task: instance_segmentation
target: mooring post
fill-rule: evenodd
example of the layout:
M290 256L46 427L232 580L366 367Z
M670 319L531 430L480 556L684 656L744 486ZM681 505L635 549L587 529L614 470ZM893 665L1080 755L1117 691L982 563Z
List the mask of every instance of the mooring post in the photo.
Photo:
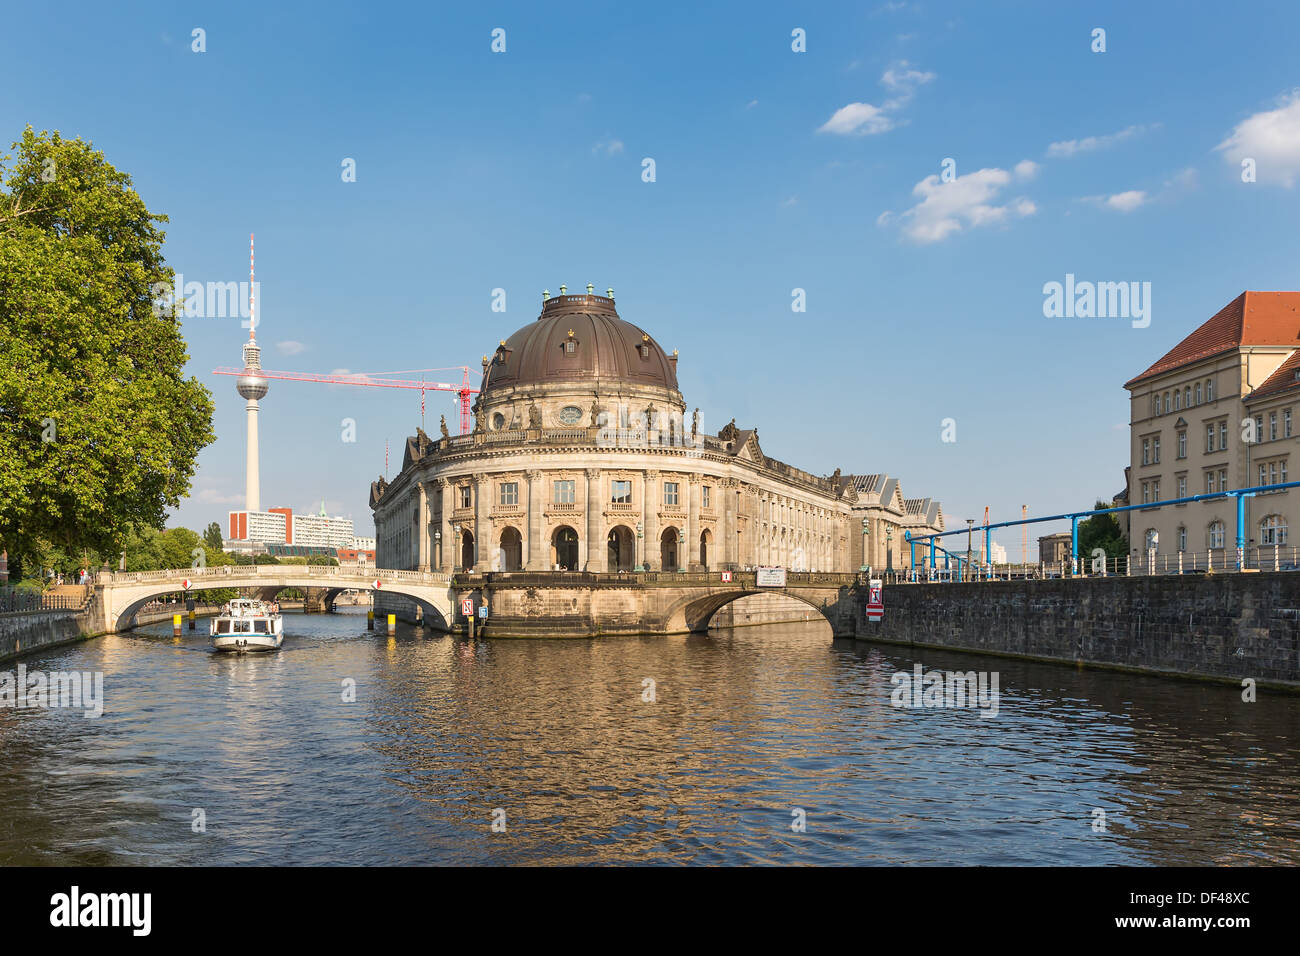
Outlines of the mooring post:
M181 635L181 621L182 617L180 613L173 614L173 636L179 638Z
M375 616L373 606L367 610L367 630L374 631L374 620Z
M387 614L387 632L390 637L396 634L396 614Z

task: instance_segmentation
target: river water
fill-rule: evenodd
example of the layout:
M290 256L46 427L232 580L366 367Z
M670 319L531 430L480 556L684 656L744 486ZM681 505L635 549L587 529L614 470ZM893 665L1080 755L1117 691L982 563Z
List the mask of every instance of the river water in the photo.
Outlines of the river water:
M1264 694L1250 704L1232 687L833 640L825 623L746 627L689 637L556 641L467 641L400 625L396 638L366 631L364 613L348 609L332 616L288 614L282 651L256 658L215 655L201 629L174 640L166 623L25 658L27 671L98 671L104 674L104 713L95 720L69 709L0 709L0 864L584 864L1197 864L1300 863L1300 697ZM891 676L932 669L998 672L998 713L990 719L971 708L894 708Z

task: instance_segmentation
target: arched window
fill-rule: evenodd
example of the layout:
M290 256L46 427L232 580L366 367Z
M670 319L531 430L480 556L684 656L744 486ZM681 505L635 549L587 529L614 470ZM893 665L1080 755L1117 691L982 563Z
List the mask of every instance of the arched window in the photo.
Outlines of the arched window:
M1261 545L1285 545L1287 541L1287 525L1284 517L1276 514L1265 517L1260 523L1260 533L1259 540Z
M1224 547L1225 535L1225 527L1222 521L1214 520L1208 527L1208 547L1211 549L1221 549Z
M1145 546L1147 551L1157 550L1158 546L1158 532L1154 528L1146 530L1144 537Z

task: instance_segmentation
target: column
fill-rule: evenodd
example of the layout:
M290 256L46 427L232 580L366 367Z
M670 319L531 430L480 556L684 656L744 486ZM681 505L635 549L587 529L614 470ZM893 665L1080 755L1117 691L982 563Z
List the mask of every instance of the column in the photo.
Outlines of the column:
M732 486L732 479L726 478L719 481L719 493L722 499L719 503L720 509L720 527L719 554L721 563L732 564L736 563L735 544L735 495Z
M649 470L643 473L643 492L642 507L644 527L644 564L647 569L660 570L676 570L661 567L658 512L662 501L660 474L657 470Z
M418 537L418 570L428 571L430 567L429 546L430 542L428 496L428 490L425 482L419 482L417 486L418 490L418 504L416 528L416 533Z
M440 537L435 541L431 564L437 571L447 571L452 564L446 558L455 552L448 550L454 547L450 528L451 490L447 481L437 477L432 483L439 507L437 519L430 524Z
M699 538L700 534L699 515L701 508L701 483L699 475L688 475L686 541L686 554L681 556L681 566L691 570L699 570Z
M528 484L527 505L527 528L528 532L527 549L524 566L527 570L544 570L550 568L549 551L542 539L543 535L545 500L543 473L539 470L530 470L526 472Z
M492 483L484 476L475 476L473 480L474 513L474 561L473 570L478 571L486 571L491 569L490 557L493 550L492 543L486 540L490 527L489 514L490 502L484 499L491 497Z
M582 542L585 559L583 566L585 571L598 572L605 571L605 543L603 535L601 480L601 469L586 469L586 533Z

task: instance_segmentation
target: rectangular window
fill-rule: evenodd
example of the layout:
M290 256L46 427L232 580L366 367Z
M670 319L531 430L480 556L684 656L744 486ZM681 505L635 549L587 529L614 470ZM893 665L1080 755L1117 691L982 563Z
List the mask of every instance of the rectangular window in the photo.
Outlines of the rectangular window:
M1269 484L1277 484L1277 475L1276 462L1269 462Z
M461 486L459 489L460 507L467 508L472 506L472 490L470 486Z
M1213 423L1206 426L1206 452L1210 453L1215 450L1214 439L1215 431Z
M1187 456L1187 444L1186 431L1179 431L1177 440L1178 442L1178 448L1177 457L1184 460Z
M1146 504L1150 503L1150 491L1148 482L1142 482L1142 503Z
M1216 492L1215 473L1212 471L1206 473L1205 480L1206 494L1212 494Z
M1227 450L1227 422L1225 420L1219 423L1219 450Z
M1283 484L1287 483L1287 463L1285 459L1279 463L1279 483Z
M1209 537L1209 547L1213 549L1224 548L1224 527L1221 523L1216 521L1210 526Z
M1283 437L1288 438L1292 437L1292 412L1290 408L1283 411Z
M1209 402L1214 401L1215 386L1213 378L1206 381L1206 401Z
M1177 533L1178 551L1182 552L1186 552L1186 529L1184 526L1180 526Z
M1153 463L1160 463L1160 441L1159 436L1153 439L1152 449L1153 455Z
M555 480L553 483L553 502L556 504L575 504L575 480Z
M1269 441L1275 441L1278 437L1278 427L1277 412L1269 412Z
M1150 439L1143 439L1142 446L1142 464L1145 465L1150 464Z
M1267 484L1266 475L1266 465L1262 463L1258 465L1259 473L1258 483L1260 486Z
M1226 470L1221 469L1218 473L1219 486L1221 491L1228 491L1227 485L1228 485L1226 474Z
M1177 497L1182 498L1187 497L1187 480L1184 476L1177 479Z
M702 505L705 509L710 507L710 497L711 487L706 485L707 486L702 486Z
M611 500L613 503L632 504L632 489L630 480L613 480L611 483Z
M1254 440L1256 443L1260 443L1264 441L1264 422L1262 416L1258 416L1254 419L1255 425L1255 433Z
M518 504L518 482L506 482L499 485L499 504L503 506Z
M1152 481L1152 502L1160 502L1160 484L1158 480Z
M670 505L675 506L679 504L679 484L675 482L664 482L664 505Z

